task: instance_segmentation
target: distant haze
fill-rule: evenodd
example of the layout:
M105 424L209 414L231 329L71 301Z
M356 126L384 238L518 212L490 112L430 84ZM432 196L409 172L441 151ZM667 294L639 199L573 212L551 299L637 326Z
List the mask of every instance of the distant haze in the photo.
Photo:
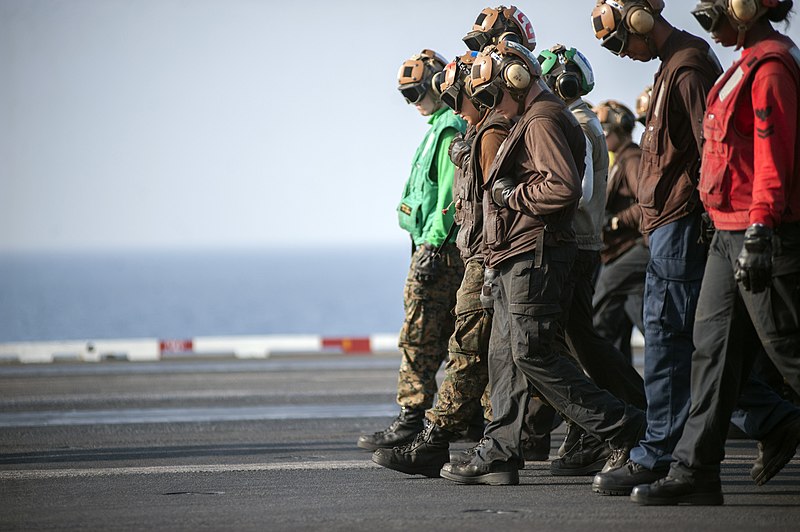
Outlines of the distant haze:
M413 154L427 123L396 91L396 72L402 61L423 48L433 48L449 59L466 51L461 39L483 7L496 4L469 0L382 2L346 1L277 2L249 0L0 0L0 251L105 248L157 248L310 246L320 244L404 245L408 237L397 227L395 209ZM594 38L589 19L594 0L560 2L527 1L517 4L533 22L540 49L560 42L580 48L593 64L598 85L588 100L619 99L631 106L658 67L656 62L642 64L611 56ZM664 15L675 25L705 36L688 11L696 2L671 0ZM725 67L739 54L716 47ZM799 42L796 26L788 33Z

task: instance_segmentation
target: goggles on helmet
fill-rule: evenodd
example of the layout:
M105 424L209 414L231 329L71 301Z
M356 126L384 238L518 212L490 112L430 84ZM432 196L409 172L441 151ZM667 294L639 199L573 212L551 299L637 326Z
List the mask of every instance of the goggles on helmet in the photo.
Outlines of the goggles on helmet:
M470 89L467 82L470 75L470 69L478 52L471 52L457 58L446 66L442 76L443 81L440 86L440 97L443 103L452 109L456 112L460 112L464 93Z
M592 13L592 23L596 38L601 40L601 45L616 55L619 55L626 48L628 37L628 32L623 23L619 14L623 11L623 6L612 0L606 0L606 2L596 5Z
M427 49L407 60L402 64L398 73L398 89L409 104L416 104L420 102L431 88L431 80L436 70L440 69L445 65L445 61L435 52Z
M719 27L720 22L725 14L724 8L715 2L701 1L691 13L703 29L707 32L712 33Z
M522 45L532 51L536 46L536 40L532 25L526 15L513 5L507 8L503 6L496 8L485 8L478 16L471 31L462 39L470 50L481 51L487 46L494 43L504 33L512 32Z
M503 95L499 87L493 82L495 77L494 67L495 60L500 61L499 56L493 52L490 54L485 54L477 56L471 68L470 78L472 89L472 98L481 105L488 108L493 108L500 103ZM493 59L492 55L496 55Z
M635 124L635 118L632 111L623 104L614 100L608 100L601 103L596 107L593 110L601 123L603 130L608 133L619 130L629 133L632 131Z

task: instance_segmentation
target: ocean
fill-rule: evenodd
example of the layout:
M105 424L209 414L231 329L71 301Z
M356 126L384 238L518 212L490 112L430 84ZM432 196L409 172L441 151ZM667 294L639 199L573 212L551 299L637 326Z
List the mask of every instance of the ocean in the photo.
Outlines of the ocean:
M128 338L187 339L200 336L291 334L315 334L331 336L362 336L377 333L398 333L403 318L402 289L409 262L409 247L361 247L306 249L86 252L0 253L0 342Z

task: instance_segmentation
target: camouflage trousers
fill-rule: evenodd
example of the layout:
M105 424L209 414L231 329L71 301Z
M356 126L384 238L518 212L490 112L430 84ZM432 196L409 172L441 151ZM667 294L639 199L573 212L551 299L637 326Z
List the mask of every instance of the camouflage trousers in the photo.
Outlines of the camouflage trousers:
M420 246L414 254L404 288L405 319L399 336L399 346L402 356L398 379L397 403L403 408L427 409L432 406L437 389L436 374L448 353L448 340L454 330L454 318L451 310L456 304L456 293L464 274L464 264L454 244L448 244L443 247L439 273L432 281L422 282L414 278L413 266L423 250Z
M487 356L492 321L491 313L482 308L480 294L484 279L484 268L481 261L468 261L462 282L457 294L455 310L455 330L449 341L449 355L445 368L445 377L439 388L435 406L426 413L427 419L444 429L454 432L464 432L474 419L483 417L491 421L492 415L491 410Z

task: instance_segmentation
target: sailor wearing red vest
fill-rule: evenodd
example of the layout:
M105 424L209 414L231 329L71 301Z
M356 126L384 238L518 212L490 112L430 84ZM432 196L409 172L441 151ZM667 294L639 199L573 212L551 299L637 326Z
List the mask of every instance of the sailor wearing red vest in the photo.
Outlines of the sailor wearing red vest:
M693 12L698 21L721 45L744 48L741 58L719 79L708 96L703 128L705 141L699 189L702 201L718 230L712 240L696 314L690 412L681 438L672 454L674 459L667 478L634 488L631 498L641 504L722 504L720 472L728 423L761 344L793 389L800 392L800 170L800 137L798 133L798 97L800 90L800 49L787 37L775 31L770 23L785 20L792 6L792 0L717 0L700 2ZM760 439L758 457L750 474L759 486L776 474L794 455L800 440L800 414L789 409L775 427Z

